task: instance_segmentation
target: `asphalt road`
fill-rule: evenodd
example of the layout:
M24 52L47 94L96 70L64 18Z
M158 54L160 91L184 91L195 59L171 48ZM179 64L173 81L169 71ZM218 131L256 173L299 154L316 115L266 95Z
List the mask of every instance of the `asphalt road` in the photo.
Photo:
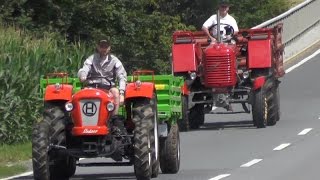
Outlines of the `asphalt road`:
M191 180L218 180L220 179L227 180L315 180L320 179L318 171L320 162L320 60L320 54L306 63L290 72L283 78L280 86L281 108L281 119L275 126L262 129L257 129L253 127L251 122L252 118L250 114L226 115L206 115L205 125L199 130L185 133L181 133L181 168L178 174L172 175L159 174L159 177L155 180L168 180L172 179ZM104 180L135 179L133 171L133 167L90 167L88 168L78 167L75 176L70 179L75 180ZM19 179L32 179L32 175L18 178Z

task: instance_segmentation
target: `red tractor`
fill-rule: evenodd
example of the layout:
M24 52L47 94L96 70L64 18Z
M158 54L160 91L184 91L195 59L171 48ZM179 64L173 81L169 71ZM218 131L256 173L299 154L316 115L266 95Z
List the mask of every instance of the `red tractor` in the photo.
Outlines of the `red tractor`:
M209 44L207 35L203 32L176 31L173 35L172 60L173 70L174 76L183 76L185 80L185 84L183 88L184 95L182 96L184 117L179 123L180 130L188 131L190 129L196 129L204 123L204 117L206 113L219 114L246 113L251 113L252 109L253 124L258 128L275 125L280 118L279 91L279 78L285 75L283 64L283 53L284 47L282 43L282 25L280 24L273 28L249 29L243 29L235 35L232 27L226 26L225 31L232 39L225 39L218 33L218 42L214 44ZM242 105L243 111L234 112L232 106L235 102ZM212 111L212 107L222 107L226 109L226 112L216 112ZM220 27L219 20L217 26ZM219 28L217 32L221 32Z
M61 179L67 179L75 174L76 166L134 166L134 171L137 179L148 179L158 176L160 162L164 162L161 167L163 173L177 173L179 169L180 158L179 157L179 144L175 144L174 151L167 147L166 145L179 137L178 130L173 137L172 133L168 133L168 137L159 137L158 126L157 101L155 85L151 82L142 82L138 80L127 85L125 97L125 106L126 116L111 116L115 107L113 95L108 90L111 86L111 82L106 84L102 77L89 78L83 87L79 87L80 84L78 78L68 78L67 73L56 73L51 75L46 79L42 79L42 83L44 92L44 109L43 120L36 124L33 131L32 145L33 165L34 178L38 180ZM110 158L115 161L111 163L78 163L79 158L95 158L100 157ZM58 76L58 78L52 78L52 76ZM135 74L139 77L139 72Z

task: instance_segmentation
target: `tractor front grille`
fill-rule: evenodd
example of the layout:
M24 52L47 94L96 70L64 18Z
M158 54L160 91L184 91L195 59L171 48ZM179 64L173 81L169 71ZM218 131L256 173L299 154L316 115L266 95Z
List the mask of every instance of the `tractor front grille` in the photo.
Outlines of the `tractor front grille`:
M82 120L82 126L96 126L98 123L99 118L100 108L101 101L98 99L82 99L84 100L80 100L80 108Z
M236 70L235 59L231 58L230 55L225 55L223 56L206 56L205 69L205 83L207 87L212 87L210 88L219 87L225 87L234 86L236 83Z

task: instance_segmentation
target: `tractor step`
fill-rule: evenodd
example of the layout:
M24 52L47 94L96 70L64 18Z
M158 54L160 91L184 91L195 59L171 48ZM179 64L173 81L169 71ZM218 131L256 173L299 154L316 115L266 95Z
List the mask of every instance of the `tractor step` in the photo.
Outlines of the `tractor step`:
M105 162L103 163L77 163L77 166L82 167L86 167L101 166L132 166L132 163L130 162L107 162L109 163Z

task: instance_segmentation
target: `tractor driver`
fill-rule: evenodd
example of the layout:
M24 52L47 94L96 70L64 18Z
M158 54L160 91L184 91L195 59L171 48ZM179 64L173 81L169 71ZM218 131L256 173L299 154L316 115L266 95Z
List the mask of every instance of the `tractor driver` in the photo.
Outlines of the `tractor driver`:
M120 104L123 104L124 100L124 95L126 87L127 75L126 71L123 65L119 59L115 55L110 54L111 45L107 40L103 39L98 41L96 48L96 53L93 54L86 59L82 68L78 72L78 76L83 83L88 77L104 77L110 81L112 86L110 91L115 98L115 108L112 115L117 115L119 108ZM115 81L117 77L119 84L119 90L115 86Z
M220 0L219 5L219 10L220 16L221 30L227 25L225 24L232 26L235 34L239 31L237 23L235 19L230 15L228 13L230 7L230 3L229 0ZM202 29L210 38L212 43L214 43L217 41L215 37L217 36L217 26L213 27L213 28L211 27L215 25L218 23L217 20L217 14L213 14L209 19L207 19L203 25ZM212 28L212 32L210 34L210 29Z

